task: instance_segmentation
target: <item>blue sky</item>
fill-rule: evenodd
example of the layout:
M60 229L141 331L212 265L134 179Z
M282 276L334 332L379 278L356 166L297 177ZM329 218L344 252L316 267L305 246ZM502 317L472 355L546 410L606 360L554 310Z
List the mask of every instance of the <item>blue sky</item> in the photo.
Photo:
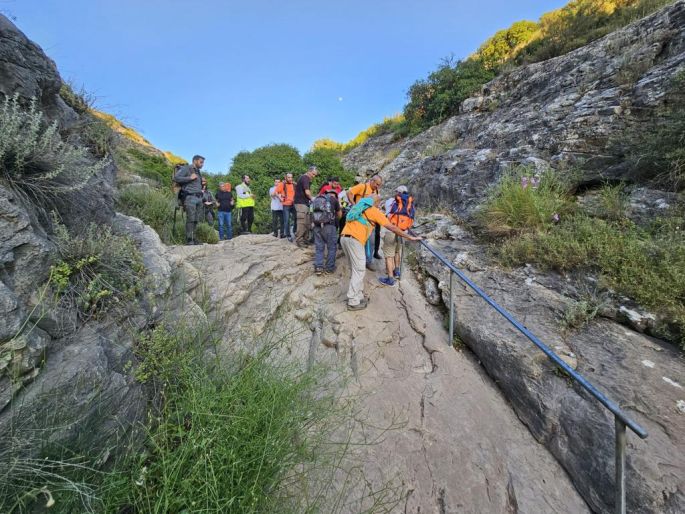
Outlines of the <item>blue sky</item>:
M0 0L0 11L15 17L15 23L55 60L63 78L96 94L98 107L117 116L143 133L153 144L189 159L196 152L207 156L206 168L218 172L227 170L235 153L275 142L287 142L305 152L317 138L327 137L346 142L367 126L402 110L409 85L434 70L444 56L468 57L488 36L520 19L538 19L543 12L562 6L565 1L457 0L376 0L337 2L306 0L281 1L159 0Z

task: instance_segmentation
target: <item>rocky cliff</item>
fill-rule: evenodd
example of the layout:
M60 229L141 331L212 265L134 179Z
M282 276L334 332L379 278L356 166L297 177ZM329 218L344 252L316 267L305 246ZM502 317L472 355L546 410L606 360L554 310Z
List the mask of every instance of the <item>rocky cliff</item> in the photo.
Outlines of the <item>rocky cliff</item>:
M172 312L181 305L195 305L184 292L172 288L172 277L180 268L179 262L170 256L154 231L137 220L114 214L115 166L110 162L100 174L91 178L76 201L65 202L59 214L65 225L76 232L84 228L84 220L112 226L116 232L130 235L139 246L152 285L141 300L132 305L123 324L121 317L106 316L84 323L78 320L76 310L48 307L42 294L57 256L51 227L45 221L39 222L33 210L0 181L0 373L0 432L3 444L24 445L27 456L39 449L46 430L51 430L50 442L69 448L88 448L91 455L100 454L103 459L116 452L118 443L128 437L136 423L145 419L148 394L125 370L135 359L131 351L139 332L158 320L164 311ZM25 106L34 100L49 122L56 122L62 134L73 134L85 115L76 111L60 97L62 81L53 62L6 18L0 15L0 102L16 95Z
M365 174L380 172L390 189L399 184L409 184L425 212L438 208L449 215L422 219L422 229L434 244L480 286L631 414L651 432L646 441L629 436L628 465L629 512L680 512L685 510L685 400L682 383L685 372L682 356L673 346L644 335L652 317L620 299L597 319L573 334L561 329L559 319L593 277L564 276L530 267L508 272L496 266L487 247L454 220L471 220L502 173L513 164L530 165L537 169L578 170L580 191L604 180L634 181L625 158L629 143L624 135L659 117L675 77L685 69L685 2L680 1L636 23L561 57L515 69L485 85L480 94L463 102L460 114L411 139L398 141L390 134L371 139L345 156L344 164ZM557 376L533 346L510 330L500 316L460 285L455 296L457 332L501 388L533 435L558 458L593 511L610 511L613 503L613 420L582 391L562 377ZM678 200L678 195L649 189L638 183L633 187L629 200L634 218L653 219ZM418 254L429 298L448 303L449 277L442 265L424 250Z

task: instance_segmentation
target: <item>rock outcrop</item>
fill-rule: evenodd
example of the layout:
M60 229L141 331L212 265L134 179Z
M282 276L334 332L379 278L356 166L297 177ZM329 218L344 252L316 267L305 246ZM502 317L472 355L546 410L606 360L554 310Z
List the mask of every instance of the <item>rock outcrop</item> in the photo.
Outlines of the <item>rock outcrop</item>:
M574 166L582 170L584 182L624 178L627 171L622 159L625 148L625 130L657 116L675 76L685 68L685 3L681 0L655 14L560 57L518 68L497 78L484 86L479 96L463 102L462 113L408 140L394 142L392 134L370 139L347 154L343 160L345 166L365 174L379 171L390 187L407 184L417 193L419 204L425 208L436 207L448 208L460 217L469 216L482 201L492 183L512 164L526 164L540 168Z
M74 309L46 307L45 288L57 252L45 223L39 222L30 205L25 204L0 180L0 440L17 444L29 455L39 450L48 436L51 443L74 449L79 449L102 460L124 447L137 422L144 421L149 394L132 377L129 368L134 361L133 348L140 331L159 320L163 314L173 317L176 309L200 310L183 289L176 286L178 277L183 277L183 265L169 255L155 232L136 219L114 214L114 183L116 168L110 163L101 173L93 177L82 191L77 191L77 201L66 200L60 214L63 223L76 231L83 228L84 221L110 225L133 238L141 251L148 273L146 296L129 308L124 324L119 317L109 316L84 324L79 322ZM16 95L24 105L34 100L49 122L57 122L61 131L77 127L80 121L78 114L62 100L59 93L62 82L54 63L7 19L0 14L0 100Z
M371 297L368 309L358 312L347 312L345 295L349 271L341 254L335 275L314 276L310 253L270 236L245 236L213 246L173 248L173 253L200 270L207 286L200 293L213 308L212 315L223 322L226 331L223 351L254 350L261 344L280 344L282 355L305 366L321 362L351 379L342 396L356 398L355 418L350 437L350 451L329 494L349 514L367 511L375 501L382 501L387 511L412 513L509 512L578 513L589 511L562 469L523 427L491 380L482 371L469 353L456 351L448 345L441 314L426 304L409 269L397 289L380 286L376 273L367 273L365 291ZM346 488L357 476L360 487Z
M410 185L424 214L437 206L462 219L471 217L502 173L513 164L526 164L541 170L552 167L562 171L571 167L581 170L581 182L588 185L604 180L628 179L623 134L646 120L657 118L676 76L685 70L685 2L679 1L654 14L573 52L547 61L517 68L485 85L479 95L462 103L460 114L408 140L397 141L389 134L372 138L345 156L343 164L364 174L380 172L390 190L399 184ZM510 272L495 268L486 250L451 218L438 218L423 228L436 246L524 324L648 429L650 436L644 441L629 435L628 460L629 512L672 513L685 511L685 462L683 378L685 373L682 357L673 346L647 336L654 317L628 304L613 305L597 319L575 331L563 330L559 321L578 296L578 283L528 267ZM455 297L458 335L475 354L534 436L554 454L592 509L601 512L613 510L613 419L584 392L560 377L537 349L513 331L498 314L460 286ZM640 224L664 211L678 196L637 186L632 189L628 202L629 216ZM434 303L436 282L447 305L449 278L442 266L427 252L418 252L419 263L426 275L425 294ZM581 202L594 201L590 193Z

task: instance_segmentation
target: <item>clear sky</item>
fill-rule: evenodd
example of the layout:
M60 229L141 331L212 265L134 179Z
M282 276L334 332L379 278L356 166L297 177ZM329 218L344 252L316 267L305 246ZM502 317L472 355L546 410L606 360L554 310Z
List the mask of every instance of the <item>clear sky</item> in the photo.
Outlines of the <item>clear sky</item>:
M17 25L55 60L63 78L97 95L97 107L116 115L139 131L155 145L189 159L195 152L207 156L206 169L218 172L227 170L233 156L240 150L250 150L268 143L286 142L305 152L315 140L324 137L346 142L366 127L402 110L409 85L433 71L444 56L468 57L488 36L520 19L537 20L542 13L564 5L564 0L352 0L336 2L321 0L0 0L0 11L13 16Z

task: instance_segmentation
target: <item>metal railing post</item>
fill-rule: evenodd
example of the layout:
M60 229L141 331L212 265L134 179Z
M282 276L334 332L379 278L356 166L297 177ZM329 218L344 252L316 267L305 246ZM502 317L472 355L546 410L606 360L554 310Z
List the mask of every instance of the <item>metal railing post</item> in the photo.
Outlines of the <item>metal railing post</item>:
M626 514L626 510L625 499L626 495L625 484L625 460L626 438L626 424L615 415L615 510L616 514Z
M449 282L449 345L452 346L454 341L454 317L453 294L453 280L454 274L450 269L449 274L450 277Z

